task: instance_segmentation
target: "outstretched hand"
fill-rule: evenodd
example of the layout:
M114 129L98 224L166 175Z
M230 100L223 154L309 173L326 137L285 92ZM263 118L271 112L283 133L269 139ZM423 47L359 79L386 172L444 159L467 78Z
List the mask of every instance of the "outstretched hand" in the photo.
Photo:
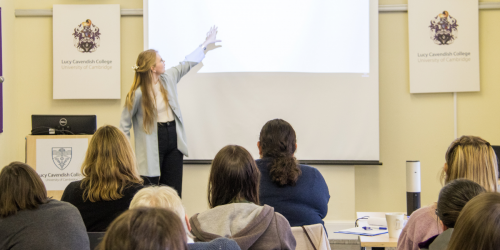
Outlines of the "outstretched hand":
M205 41L202 45L204 47L205 47L210 44L213 44L217 42L221 42L221 40L217 40L216 37L217 32L217 28L218 27L214 26L212 27L211 27L208 33Z

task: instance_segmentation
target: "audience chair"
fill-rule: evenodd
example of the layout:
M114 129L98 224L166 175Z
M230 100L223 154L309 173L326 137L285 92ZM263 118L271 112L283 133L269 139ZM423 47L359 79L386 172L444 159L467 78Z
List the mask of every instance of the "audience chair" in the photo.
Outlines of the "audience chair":
M98 245L102 240L105 234L105 232L88 232L89 241L90 245L90 250L95 250Z
M300 227L292 227L292 233L296 240L296 249L305 250L331 250L329 241L324 228L322 224L316 224L312 225L308 225Z

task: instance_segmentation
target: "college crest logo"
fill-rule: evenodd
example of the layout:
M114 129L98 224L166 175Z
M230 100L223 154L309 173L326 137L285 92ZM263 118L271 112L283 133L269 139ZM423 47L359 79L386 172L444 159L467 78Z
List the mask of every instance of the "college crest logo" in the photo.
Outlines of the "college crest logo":
M57 168L61 170L63 170L67 167L68 167L71 161L72 157L72 148L70 147L53 147L52 150L52 157L53 161Z
M430 21L430 37L436 44L441 45L449 45L453 43L457 39L458 35L458 28L457 20L450 15L447 11L443 11L443 12L437 15L434 19Z
M100 45L100 34L101 36L100 29L88 19L80 24L74 29L74 33L72 34L74 38L74 45L77 49L79 51L83 53L91 53L95 51Z

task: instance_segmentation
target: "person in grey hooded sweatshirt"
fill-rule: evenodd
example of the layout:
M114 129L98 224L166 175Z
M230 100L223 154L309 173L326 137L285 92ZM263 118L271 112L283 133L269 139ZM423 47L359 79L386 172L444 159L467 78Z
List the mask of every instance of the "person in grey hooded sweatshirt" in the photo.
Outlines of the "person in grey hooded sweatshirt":
M420 249L439 250L446 250L454 229L455 225L460 213L469 200L486 191L482 186L470 180L464 179L458 179L452 181L443 187L440 192L437 204L436 214L440 220L439 226L441 226L443 231L441 234L434 236L423 242L418 244Z
M259 190L260 172L256 165L255 161L247 150L240 146L230 145L221 149L217 154L212 163L208 187L208 198L210 209L191 217L190 222L192 228L191 232L197 241L207 242L217 238L224 237L232 239L239 245L242 250L262 249L271 250L292 250L296 248L296 242L289 223L285 217L274 211L274 208L267 205L259 206Z

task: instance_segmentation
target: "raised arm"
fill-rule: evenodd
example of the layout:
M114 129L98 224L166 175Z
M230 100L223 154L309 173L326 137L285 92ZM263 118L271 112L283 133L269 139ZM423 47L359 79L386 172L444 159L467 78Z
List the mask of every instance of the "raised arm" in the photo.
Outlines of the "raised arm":
M176 83L178 83L182 77L190 71L192 67L193 67L199 63L204 59L205 55L204 51L205 51L208 45L213 44L217 42L221 42L221 40L217 40L216 37L217 31L217 27L212 27L207 34L206 40L197 48L191 53L185 57L185 60L180 63L180 64L165 71L165 75L169 77Z

